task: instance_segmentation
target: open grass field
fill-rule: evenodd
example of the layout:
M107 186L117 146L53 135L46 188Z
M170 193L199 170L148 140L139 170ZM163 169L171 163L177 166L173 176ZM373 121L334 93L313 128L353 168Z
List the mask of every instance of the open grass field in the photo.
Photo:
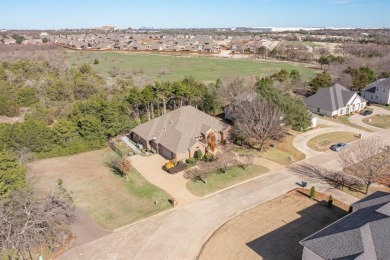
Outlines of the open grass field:
M211 174L207 179L207 184L206 184L199 180L191 180L187 182L187 189L192 193L197 196L204 196L206 195L244 181L269 172L268 168L258 165L251 165L245 170L237 166L229 168L226 173L222 173L217 171Z
M322 194L317 193L317 199L313 200L307 197L308 191L299 189L290 192L282 196L267 202L245 212L229 221L219 228L211 237L204 246L200 254L198 259L204 260L221 259L290 259L301 259L303 247L299 243L299 241L339 219L347 214L348 206L336 200L335 199L333 208L327 208L327 196Z
M377 127L386 129L390 128L390 115L385 115L379 116L381 115L377 115L373 116L363 119L363 122L370 125Z
M309 78L316 74L316 70L308 68L301 64L282 62L274 62L228 59L218 58L179 56L151 54L140 54L121 52L109 52L87 51L82 52L72 51L68 51L66 63L70 66L77 66L83 63L91 64L94 70L107 79L111 77L111 72L114 71L119 77L124 76L132 76L135 78L144 76L148 76L152 81L174 81L181 80L186 76L193 76L198 80L204 82L213 82L220 78L226 77L250 75L263 77L268 76L282 69L290 70L295 69L299 71L304 78ZM93 64L94 59L98 59L100 64Z
M348 143L356 140L359 139L356 133L339 131L337 132L332 132L320 135L313 138L308 141L307 146L316 151L327 151L329 150L331 145L341 142Z
M271 146L266 147L266 152L261 152L255 149L244 149L238 146L234 148L234 151L240 154L246 153L249 151L256 157L267 159L286 166L297 161L305 159L305 154L296 149L293 145L293 140L297 133L291 130L283 139L276 141L271 141L276 147L269 147Z
M103 228L111 230L118 228L170 208L171 206L168 200L170 197L167 193L146 181L139 173L134 170L129 173L129 181L115 174L106 166L106 162L116 156L110 149L105 149L72 156L62 157L36 161L28 165L28 181L35 187L42 190L49 191L55 187L58 179L63 179L63 185L68 191L72 193L76 206L83 210L96 224Z

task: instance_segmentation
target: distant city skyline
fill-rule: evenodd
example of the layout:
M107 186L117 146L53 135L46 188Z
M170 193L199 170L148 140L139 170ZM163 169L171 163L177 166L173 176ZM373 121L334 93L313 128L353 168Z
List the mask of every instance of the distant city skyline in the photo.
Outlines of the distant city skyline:
M390 0L240 0L191 0L93 0L0 0L0 29L54 29L77 28L93 28L111 24L123 28L138 28L142 27L163 28L220 28L243 27L320 27L377 28L390 27Z

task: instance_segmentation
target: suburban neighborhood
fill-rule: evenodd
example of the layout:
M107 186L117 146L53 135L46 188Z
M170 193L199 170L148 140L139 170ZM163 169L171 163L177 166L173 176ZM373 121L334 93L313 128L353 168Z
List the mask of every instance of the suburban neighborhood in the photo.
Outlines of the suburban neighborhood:
M386 1L283 1L148 1L21 1L0 2L0 63L0 259L58 259L62 260L93 259L166 259L170 260L261 259L271 260L390 259L390 77L390 4Z

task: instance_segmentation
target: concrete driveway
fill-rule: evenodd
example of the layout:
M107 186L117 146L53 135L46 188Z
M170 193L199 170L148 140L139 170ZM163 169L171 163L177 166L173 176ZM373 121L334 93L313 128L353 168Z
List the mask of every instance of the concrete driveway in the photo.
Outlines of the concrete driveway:
M178 203L179 206L182 206L197 200L199 198L187 190L186 185L188 180L184 178L182 173L170 174L162 169L162 168L168 160L164 158L158 154L148 156L144 156L138 155L130 157L131 163L132 165L146 180L169 193Z
M365 124L362 120L368 117L359 114L355 114L348 118L348 120L351 122L355 124L366 128L369 129L374 132L380 132L384 130L384 129ZM390 115L390 110L385 109L380 107L374 106L372 106L367 108L367 109L371 109L373 110L373 114L370 116L381 114L386 115Z
M329 127L320 128L308 131L304 133L298 135L294 138L293 142L293 146L305 154L307 159L322 154L323 152L316 151L307 146L307 142L311 139L317 136L327 133L341 131L352 132L358 134L362 134L364 138L372 134L372 133L367 132L351 127L345 125L339 124L322 119L318 117L318 124L328 125Z

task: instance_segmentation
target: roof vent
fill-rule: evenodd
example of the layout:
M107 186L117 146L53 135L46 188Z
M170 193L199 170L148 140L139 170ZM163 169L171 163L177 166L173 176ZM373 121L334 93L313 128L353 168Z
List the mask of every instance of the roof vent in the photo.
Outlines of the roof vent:
M172 125L173 124L173 120L170 120L169 123L170 124Z

